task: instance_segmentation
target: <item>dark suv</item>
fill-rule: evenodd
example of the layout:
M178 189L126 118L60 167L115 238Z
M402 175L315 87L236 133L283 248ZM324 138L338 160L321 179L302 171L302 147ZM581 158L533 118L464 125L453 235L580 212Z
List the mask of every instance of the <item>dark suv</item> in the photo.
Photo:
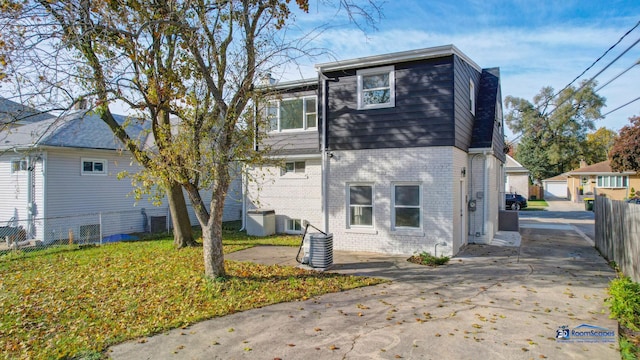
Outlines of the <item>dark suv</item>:
M505 204L507 209L516 210L527 207L527 199L521 195L517 194L506 194L506 200Z

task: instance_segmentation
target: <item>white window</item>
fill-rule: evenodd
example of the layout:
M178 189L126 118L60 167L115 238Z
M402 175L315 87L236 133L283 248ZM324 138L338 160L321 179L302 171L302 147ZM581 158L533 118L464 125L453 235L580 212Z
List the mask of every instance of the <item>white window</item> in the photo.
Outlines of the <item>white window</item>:
M295 98L269 102L267 108L267 116L270 131L301 130L311 129L317 127L317 108L316 97Z
M282 174L304 174L306 166L305 161L294 161L290 162L285 162L285 166L284 166Z
M11 160L11 173L15 173L21 171L26 171L28 167L27 164L27 160L25 159L15 159Z
M388 67L359 70L357 72L357 87L358 93L357 95L358 109L370 109L395 107L395 73L393 65Z
M411 229L421 228L421 198L422 200L421 187L419 184L393 184L392 201L393 206L392 211L392 229L405 228L413 228Z
M303 227L303 223L301 219L287 219L286 224L286 232L291 233L302 233Z
M475 114L476 103L475 98L475 85L472 79L470 79L469 84L469 94L470 111L474 116Z
M620 175L614 175L610 176L597 176L597 187L602 188L626 188L628 185L628 177Z
M373 186L364 184L352 184L348 186L348 200L349 222L349 227L373 227Z
M92 159L83 158L81 161L81 175L107 175L107 161L102 159Z

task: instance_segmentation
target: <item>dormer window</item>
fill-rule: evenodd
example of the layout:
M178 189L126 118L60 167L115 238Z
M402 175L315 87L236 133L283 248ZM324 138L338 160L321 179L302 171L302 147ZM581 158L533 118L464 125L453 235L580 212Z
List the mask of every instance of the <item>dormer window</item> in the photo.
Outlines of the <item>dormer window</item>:
M277 101L273 101L269 102L267 110L267 115L269 123L269 131L303 130L317 128L317 109L316 96L311 97L284 99Z
M395 75L393 66L379 68L367 69L357 71L358 100L358 110L370 109L395 107Z

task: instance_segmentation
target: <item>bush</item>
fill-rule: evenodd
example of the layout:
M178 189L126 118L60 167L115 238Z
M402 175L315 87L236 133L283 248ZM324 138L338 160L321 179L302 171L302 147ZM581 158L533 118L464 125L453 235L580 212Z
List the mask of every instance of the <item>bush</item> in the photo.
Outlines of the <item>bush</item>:
M617 319L621 325L633 331L640 331L640 284L633 281L627 276L622 275L612 281L608 290L610 297L605 300L611 310L611 316Z
M408 261L419 264L424 265L432 266L433 267L446 264L450 259L449 257L445 256L436 257L426 252L422 252L421 254L410 257Z

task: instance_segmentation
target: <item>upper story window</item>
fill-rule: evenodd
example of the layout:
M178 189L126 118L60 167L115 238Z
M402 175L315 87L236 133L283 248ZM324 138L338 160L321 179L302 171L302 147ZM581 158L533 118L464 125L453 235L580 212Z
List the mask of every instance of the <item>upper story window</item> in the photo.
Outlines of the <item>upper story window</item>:
M15 173L21 171L26 171L28 167L26 159L15 159L11 160L11 173Z
M415 229L421 227L421 186L418 184L397 184L393 186L392 203L393 203L392 228L396 229L401 228L411 228Z
M107 175L107 161L102 159L93 159L81 158L81 175Z
M360 70L357 71L358 101L358 109L370 109L395 107L395 74L393 66Z
M267 109L267 115L269 123L269 131L299 130L304 130L317 127L317 101L315 96L311 97L295 98L269 102Z
M469 99L470 111L474 116L475 114L476 103L475 96L475 85L472 79L470 79L469 84Z
M610 176L597 176L597 187L602 188L626 188L628 184L628 177L620 175L614 175Z

